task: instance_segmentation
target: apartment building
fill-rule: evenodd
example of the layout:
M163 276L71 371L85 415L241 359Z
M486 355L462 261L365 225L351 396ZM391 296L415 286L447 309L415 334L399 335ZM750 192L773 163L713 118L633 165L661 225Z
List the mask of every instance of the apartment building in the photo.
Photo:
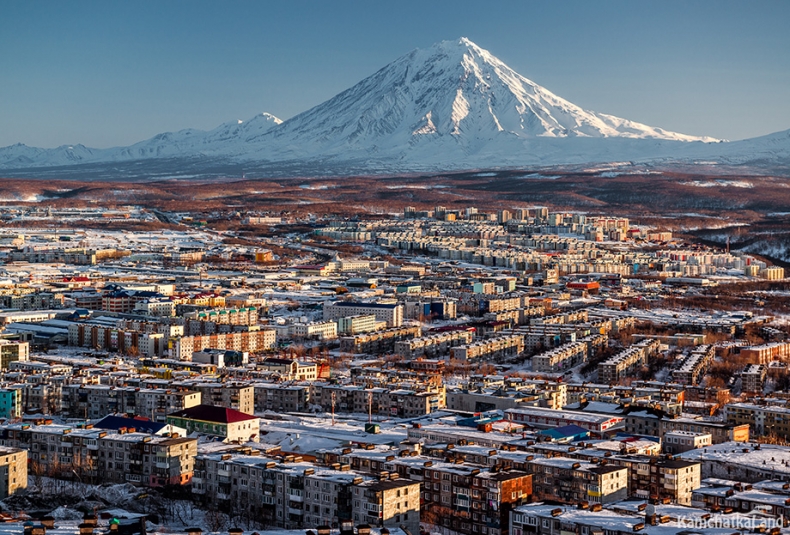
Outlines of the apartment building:
M704 375L713 359L715 353L713 345L705 345L692 350L690 354L683 358L678 367L672 371L672 378L674 382L683 385L697 385Z
M266 411L283 412L304 412L309 409L310 393L310 387L303 385L287 385L267 383L253 383L254 393L254 403L255 411L260 412Z
M750 364L741 372L742 386L742 392L750 394L762 394L765 386L765 380L767 376L767 366L760 364Z
M158 422L164 422L167 414L199 405L201 401L201 393L179 389L139 388L84 384L70 384L62 387L62 402L63 412L72 418L89 418L94 419L118 413L144 416Z
M195 320L201 322L209 322L221 325L256 325L259 319L259 315L257 307L252 306L248 307L214 309L188 313L184 314L184 318L190 320Z
M22 389L18 388L0 389L0 419L11 420L21 418L22 414Z
M421 483L407 479L398 478L396 473L389 477L383 476L377 480L366 479L354 485L352 491L352 513L354 522L361 522L378 527L385 527L391 529L404 527L412 533L419 533L420 525L421 499ZM323 525L333 525L326 521Z
M604 535L632 535L636 533L644 533L650 535L692 533L686 524L677 520L677 506L668 506L665 515L663 506L656 506L650 509L658 511L654 514L648 514L642 509L635 512L602 508L601 504L596 503L591 505L582 503L574 507L550 505L540 503L522 506L515 509L512 515L513 528L510 535L566 535L571 534ZM730 535L728 530L709 530L718 535Z
M736 421L723 422L689 418L664 418L659 421L659 438L663 440L667 433L675 431L685 431L710 434L714 445L732 441L741 442L748 442L750 438L750 425L747 423L739 423Z
M370 314L374 315L377 321L382 321L386 322L388 328L400 327L403 322L404 308L402 304L369 303L340 301L324 304L323 311L323 320L337 320L342 317L360 315L366 315Z
M28 479L28 451L24 449L0 446L0 499L4 499L27 487Z
M586 362L588 354L588 345L584 342L571 342L532 357L532 366L534 371L551 373L564 371Z
M169 349L170 357L179 360L191 360L193 352L208 349L225 349L244 352L255 353L267 351L273 348L276 342L276 330L265 328L267 329L252 330L244 332L234 332L200 336L185 336L171 340Z
M34 311L8 311L0 313L0 325L7 325L11 323L36 323L54 319L60 315L64 314L64 310L36 310Z
M150 316L166 317L175 316L175 304L167 297L161 297L159 298L152 298L142 301L136 302L133 309L135 313L139 313Z
M516 470L504 470L497 466L487 468L480 465L464 463L459 460L454 462L443 462L428 457L407 455L408 451L401 452L398 456L382 452L368 451L364 449L344 449L339 456L340 462L348 462L353 470L391 478L393 474L421 485L422 520L466 535L481 534L483 528L488 535L503 535L509 532L509 513L512 508L529 501L532 494L532 476L524 471Z
M784 268L777 266L769 266L760 270L759 275L762 278L769 280L780 280L784 279L785 273Z
M255 388L251 385L239 383L199 383L189 385L189 389L200 393L200 402L205 405L229 408L247 414L253 414L255 409Z
M168 335L160 332L141 332L137 330L82 323L69 325L69 345L116 351L123 353L135 352L143 357L162 356L167 352Z
M301 362L293 359L277 358L266 358L257 365L261 370L267 370L276 373L284 380L312 381L317 379L318 367L317 363Z
M209 364L214 365L218 368L235 367L241 367L245 365L249 362L249 354L245 352L220 349L208 349L200 351L195 351L192 355L192 362Z
M476 445L494 448L498 448L515 442L521 439L521 435L511 435L503 433L493 433L471 427L442 424L424 424L416 423L407 431L409 441L430 444L465 444L470 442Z
M790 408L777 405L760 405L749 403L732 403L724 407L725 416L728 423L735 425L747 425L753 434L759 436L773 435L786 440L790 437Z
M695 449L703 448L713 444L711 433L703 433L684 431L671 431L664 434L663 443L663 449L665 453L672 454L676 454Z
M129 483L149 487L190 484L198 440L184 437L154 435L138 432L132 428L123 428L116 432L89 428L74 428L62 425L17 425L0 427L4 443L12 443L29 451L31 475L39 476L44 475L69 478L75 473L85 482Z
M13 385L13 390L18 390L21 394L21 413L38 413L48 415L55 415L61 413L63 405L62 397L63 391L63 387L62 383L54 381L33 381L22 384Z
M29 342L13 341L4 339L0 339L0 369L7 370L11 362L22 361L29 361Z
M560 409L566 405L566 384L547 381L535 381L524 385L520 389L503 391L499 389L479 392L459 389L449 390L446 395L447 401L447 408L454 410L469 412L483 412L491 410L503 410L527 407L543 407L551 409Z
M598 365L598 381L607 384L613 384L619 382L622 378L635 375L635 371L646 365L648 357L652 356L657 352L660 344L657 340L651 339L647 339L639 342L606 360Z
M524 351L524 337L518 334L513 334L493 337L468 344L451 348L450 353L450 358L463 361L470 361L476 359L492 359L518 355Z
M470 344L473 339L473 332L462 330L437 333L422 337L396 342L394 349L395 353L407 359L420 358L418 357L434 358L447 355L453 347Z
M375 479L339 466L334 469L320 468L296 458L280 461L261 456L252 450L251 455L227 454L212 454L199 456L192 492L208 503L217 503L237 513L242 513L265 523L288 529L326 525L338 527L341 522L354 520L380 527L416 526L419 530L419 482L391 478Z
M188 485L192 478L194 467L194 460L197 454L197 439L184 437L159 437L142 433L126 432L122 429L117 433L97 437L98 464L96 465L102 482L122 483L126 482L153 487L180 485ZM82 445L78 440L74 447ZM90 451L92 443L87 446Z
M361 315L344 316L337 319L337 333L345 335L353 335L375 331L379 322L375 314L363 314Z
M485 533L492 535L502 535L510 532L510 511L515 507L529 501L533 493L532 476L524 472L513 470L500 470L495 467L487 470L477 465L470 465L455 463L435 463L427 460L422 476L423 517L432 523L466 535Z
M436 318L444 320L449 320L457 318L457 300L450 298L433 298L423 297L419 299L407 298L404 302L404 318L409 319L427 319Z
M608 459L610 464L628 468L628 496L640 499L650 499L667 500L677 504L691 506L692 492L701 486L701 463L696 461L678 459L660 458L653 456L628 456L618 455Z
M317 382L310 385L310 405L319 406L325 411L346 412L365 414L370 411L373 415L390 417L413 418L426 415L445 407L445 393L444 388L432 388L427 386L420 391L399 388L397 384L390 385L390 388L367 388L357 385L332 385Z
M43 291L33 291L33 292L21 294L12 294L0 295L0 308L8 308L25 311L48 310L62 308L64 304L64 298L63 294Z
M737 513L749 513L753 511L759 511L781 518L790 516L790 494L782 481L769 481L752 484L724 480L714 481L709 484L695 490L692 494L692 506L712 511L719 511L723 509L729 509Z
M539 351L543 351L558 347L562 345L575 342L585 334L587 330L580 331L579 327L572 325L529 325L531 326L520 327L514 330L524 336L526 350L530 352Z
M701 463L701 478L714 478L751 483L766 481L787 481L790 476L790 452L786 446L758 443L726 442L706 447L700 450L693 450L680 454L676 458Z
M739 354L741 359L752 364L761 364L766 365L775 360L787 361L790 357L790 342L771 342L766 344L741 348Z
M396 343L400 341L412 339L421 335L421 328L418 326L406 326L346 337L340 338L340 351L355 354L378 354L389 353L393 351Z
M323 340L334 339L338 337L338 323L331 320L326 321L305 323L295 323L288 326L288 333L290 337L298 339Z
M586 502L606 504L623 500L628 497L628 468L611 464L583 462L568 457L552 457L550 458L538 458L527 462L528 470L533 476L533 492L536 500L548 500L564 503L575 504Z

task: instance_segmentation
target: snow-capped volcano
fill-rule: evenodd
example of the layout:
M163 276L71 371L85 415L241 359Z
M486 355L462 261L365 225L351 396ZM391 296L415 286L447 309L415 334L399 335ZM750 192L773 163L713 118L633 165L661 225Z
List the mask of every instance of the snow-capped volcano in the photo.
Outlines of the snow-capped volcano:
M418 49L394 61L376 73L324 103L293 118L271 133L273 138L297 136L314 140L326 149L373 145L380 147L390 147L428 137L454 136L459 143L469 145L482 144L501 134L523 138L613 137L686 141L718 141L712 138L700 138L667 131L608 115L587 111L561 98L517 73L487 51L464 38L457 41L444 41L426 49Z
M108 163L137 162L133 172L143 175L148 160L160 171L171 165L177 169L179 159L265 170L292 169L321 174L338 174L346 170L369 173L424 170L446 171L463 169L612 161L642 161L693 158L715 158L717 154L727 154L727 144L713 138L684 135L605 114L582 109L515 72L490 53L464 38L454 41L445 41L404 55L335 97L284 122L269 114L261 114L246 122L230 121L210 131L188 130L162 134L128 147L97 150L78 145L46 150L17 145L0 149L0 168L11 169Z

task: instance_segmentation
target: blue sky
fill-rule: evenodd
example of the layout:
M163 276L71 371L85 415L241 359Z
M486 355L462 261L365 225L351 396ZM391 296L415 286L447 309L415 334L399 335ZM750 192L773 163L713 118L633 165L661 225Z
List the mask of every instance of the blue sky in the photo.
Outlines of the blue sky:
M329 98L413 49L465 35L522 74L581 107L689 134L711 136L735 140L790 129L790 2L786 1L500 1L282 1L85 1L59 2L0 0L0 147L18 142L45 147L76 143L99 147L131 144L161 132L189 128L209 129L229 120L246 119L265 110L284 120Z

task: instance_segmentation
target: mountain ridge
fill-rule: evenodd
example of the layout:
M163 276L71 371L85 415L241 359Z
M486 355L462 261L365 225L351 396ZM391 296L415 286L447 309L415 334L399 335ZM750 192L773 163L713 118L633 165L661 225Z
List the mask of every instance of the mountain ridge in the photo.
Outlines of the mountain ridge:
M754 155L758 161L790 159L790 139L778 133L739 142L724 142L708 137L686 135L581 108L514 71L491 53L463 37L407 53L332 98L285 121L265 112L245 121L229 121L209 131L190 129L163 133L126 147L94 149L77 144L43 149L18 144L0 148L0 170L136 162L160 166L183 159L247 166L264 166L273 169L299 167L329 171L350 166L372 172L475 169L495 166L544 165L610 161L652 161L708 159L745 163Z

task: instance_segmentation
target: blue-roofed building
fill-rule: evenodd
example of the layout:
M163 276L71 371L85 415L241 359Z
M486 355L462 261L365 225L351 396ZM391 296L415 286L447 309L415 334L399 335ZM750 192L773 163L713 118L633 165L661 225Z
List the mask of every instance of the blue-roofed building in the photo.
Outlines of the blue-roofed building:
M550 441L563 443L572 442L583 440L589 437L589 431L577 425L571 424L541 431L540 431L539 435L543 437L547 437Z

